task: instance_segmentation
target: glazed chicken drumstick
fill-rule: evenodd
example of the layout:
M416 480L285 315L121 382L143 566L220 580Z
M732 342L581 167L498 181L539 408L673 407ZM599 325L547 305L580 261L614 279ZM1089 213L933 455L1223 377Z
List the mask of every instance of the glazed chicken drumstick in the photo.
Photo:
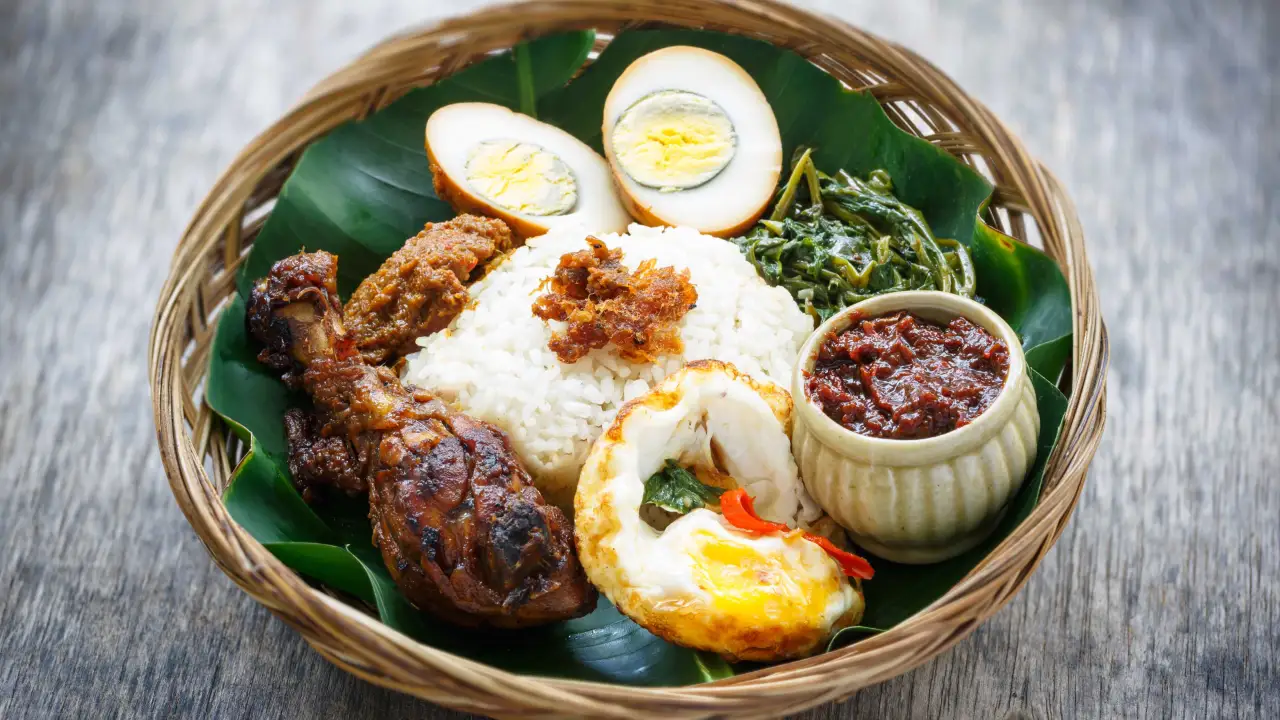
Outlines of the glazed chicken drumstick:
M595 607L596 595L573 551L572 527L560 509L546 504L501 429L450 409L428 393L403 386L391 369L367 365L345 328L336 288L337 257L324 252L296 254L277 263L252 291L247 320L249 332L266 347L258 359L281 374L292 387L305 389L314 401L315 414L290 413L291 466L345 489L368 486L373 539L395 581L410 602L444 619L466 626L522 627L584 615Z

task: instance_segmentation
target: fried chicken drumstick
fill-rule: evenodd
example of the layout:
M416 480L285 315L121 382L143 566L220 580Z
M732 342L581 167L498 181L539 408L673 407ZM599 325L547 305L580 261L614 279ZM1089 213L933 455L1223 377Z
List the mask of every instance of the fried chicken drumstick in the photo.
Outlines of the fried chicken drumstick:
M572 527L560 509L546 504L513 450L507 435L499 428L454 411L428 393L403 386L391 369L368 365L345 328L336 288L337 257L324 252L296 254L277 263L253 290L248 309L247 328L265 347L258 358L293 387L307 390L315 404L313 416L293 410L287 420L291 449L290 466L296 476L348 490L368 486L374 541L398 587L413 604L451 622L468 626L521 627L584 615L594 607L597 597L573 551Z

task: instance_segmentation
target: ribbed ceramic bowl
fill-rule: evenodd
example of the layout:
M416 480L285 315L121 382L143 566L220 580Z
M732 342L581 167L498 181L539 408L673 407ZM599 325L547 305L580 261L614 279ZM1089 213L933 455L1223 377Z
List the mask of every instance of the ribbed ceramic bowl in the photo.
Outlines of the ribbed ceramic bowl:
M956 295L932 291L889 294L865 300L828 319L803 345L792 386L796 409L793 449L806 487L827 513L848 530L859 545L877 555L896 562L918 564L939 562L967 551L987 537L1001 519L1035 459L1039 422L1036 401L1019 338L1003 319L984 305ZM1009 346L1009 366L1004 387L990 407L969 424L943 435L917 440L875 438L848 430L827 416L805 393L805 375L813 370L818 350L826 338L847 328L855 317L874 317L903 310L942 324L961 316L982 327Z

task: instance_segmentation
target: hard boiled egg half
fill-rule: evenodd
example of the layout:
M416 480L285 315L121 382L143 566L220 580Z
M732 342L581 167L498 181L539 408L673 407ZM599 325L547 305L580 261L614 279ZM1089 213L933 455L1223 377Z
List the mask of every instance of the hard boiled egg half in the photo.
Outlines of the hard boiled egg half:
M738 65L723 55L696 47L674 46L652 52L634 61L614 84L604 106L603 145L616 182L631 215L649 225L691 226L706 234L727 237L744 232L764 213L778 183L782 164L782 145L774 112L756 82Z
M608 166L595 151L565 131L499 105L483 103L456 103L436 110L426 122L425 141L436 193L457 210L504 219L520 237L538 236L560 225L576 224L589 233L624 232L630 220L613 187Z
M804 656L822 648L837 629L856 623L864 609L864 598L831 557L799 531L759 535L735 528L710 506L699 507L677 517L660 530L645 517L646 481L671 460L724 490L741 488L755 498L760 517L793 527L808 525L822 514L799 480L788 437L792 408L791 395L773 384L759 383L725 362L701 359L668 377L650 392L627 403L588 454L575 494L575 536L580 558L590 580L623 613L654 634L676 644L718 653L731 659L771 661Z

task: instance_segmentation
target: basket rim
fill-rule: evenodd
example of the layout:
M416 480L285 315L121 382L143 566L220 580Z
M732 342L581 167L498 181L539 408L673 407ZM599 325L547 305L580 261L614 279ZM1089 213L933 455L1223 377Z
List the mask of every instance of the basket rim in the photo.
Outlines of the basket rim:
M357 69L371 63L401 61L414 54L413 40L428 36L446 38L509 22L508 14L534 15L554 10L566 19L562 30L631 20L641 3L618 0L533 0L455 17L392 36L317 84L301 101L246 146L217 180L182 235L156 309L149 348L149 376L161 455L175 500L219 567L248 593L295 628L325 657L364 679L457 708L482 712L525 706L545 712L571 707L584 713L619 716L618 689L652 709L698 714L746 708L745 703L764 690L795 711L842 697L863 686L909 670L960 641L1015 596L1061 534L1081 495L1085 472L1100 439L1105 415L1108 343L1075 209L1058 180L1042 165L1030 159L1017 138L981 104L965 95L948 77L913 52L835 19L768 0L706 0L698 5L754 14L760 21L814 32L813 48L820 48L827 35L881 52L883 64L921 75L918 88L928 101L982 125L998 165L1033 167L1036 192L1027 195L1038 224L1062 227L1079 242L1065 243L1059 263L1071 289L1074 322L1072 384L1068 413L1084 431L1067 442L1065 417L1062 436L1046 467L1078 482L1061 482L1042 494L1031 514L973 570L933 604L887 631L834 651L700 685L654 688L516 674L424 645L322 592L285 566L227 516L184 424L181 330L194 308L190 289L203 268L196 250L202 239L232 231L216 222L229 203L243 202L258 179L249 169L253 164L274 167L285 158L272 138L306 136L304 145L329 130L316 121L351 104L350 93L371 83ZM390 678L375 658L414 655L458 693L459 703L413 686L413 679ZM954 601L996 580L1004 580L1001 595L972 615ZM855 659L874 659L913 649L908 662L850 674ZM342 652L321 644L314 634L322 630L348 640ZM287 613L300 598L311 604L307 625ZM1030 562L1011 569L1011 559L1039 544ZM494 700L492 707L465 697L468 688ZM1087 335L1080 330L1091 309L1096 323ZM520 34L525 38L556 31L550 26ZM263 587L276 591L264 598Z

